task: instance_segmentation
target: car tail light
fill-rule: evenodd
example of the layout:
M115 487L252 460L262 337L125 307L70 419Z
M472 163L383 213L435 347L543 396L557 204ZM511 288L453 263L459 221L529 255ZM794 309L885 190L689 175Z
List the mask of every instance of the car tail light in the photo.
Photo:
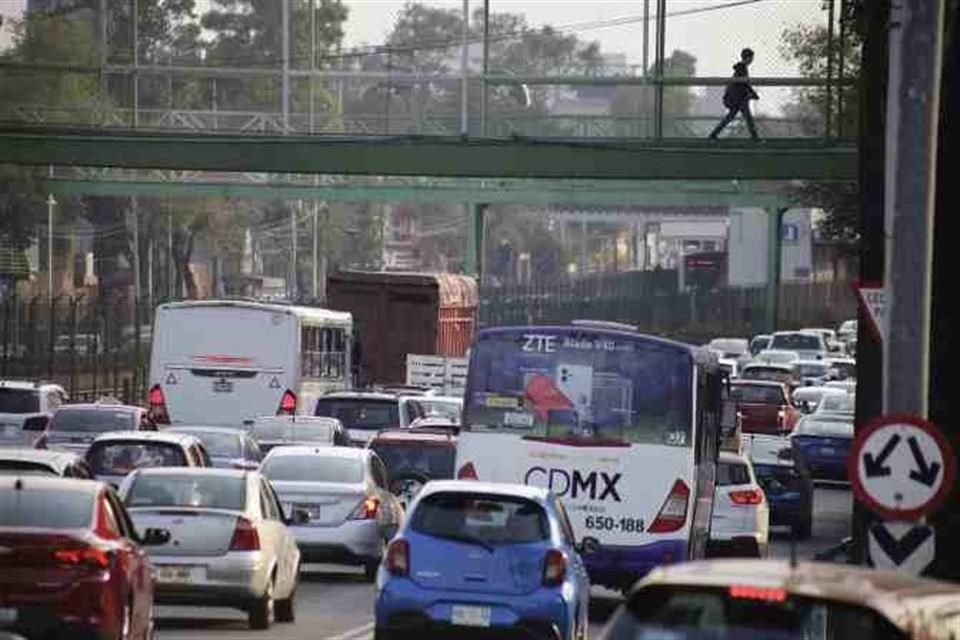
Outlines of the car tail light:
M457 473L457 478L463 480L477 480L478 476L475 468L472 462L468 462L460 467Z
M169 424L170 420L166 404L164 392L160 384L155 384L150 389L148 393L148 416L151 421L157 424Z
M260 543L257 531L249 520L244 517L238 517L229 549L231 551L255 551L260 550Z
M566 558L561 550L551 549L546 553L543 577L543 586L560 586L564 581L566 574Z
M657 516L648 529L648 533L666 533L676 531L682 528L686 521L690 489L682 480L678 479L673 486L668 495Z
M734 504L741 505L757 505L762 503L764 499L763 492L759 489L750 489L748 490L739 490L730 492L729 497Z
M53 558L57 564L72 566L83 566L98 569L102 569L107 568L110 564L111 557L109 552L104 550L93 547L83 547L85 548L64 549L60 549L53 552Z
M94 531L100 537L107 540L114 540L119 538L118 531L109 524L109 516L107 512L105 502L106 498L104 497L98 500L97 504Z
M386 568L392 576L402 577L409 575L410 561L409 543L402 539L392 540L387 549L386 558Z
M297 406L297 395L288 389L284 393L281 399L277 412L278 416L288 415L292 416L295 415Z
M367 496L355 509L351 515L351 519L368 520L377 518L380 502L378 498L374 496Z

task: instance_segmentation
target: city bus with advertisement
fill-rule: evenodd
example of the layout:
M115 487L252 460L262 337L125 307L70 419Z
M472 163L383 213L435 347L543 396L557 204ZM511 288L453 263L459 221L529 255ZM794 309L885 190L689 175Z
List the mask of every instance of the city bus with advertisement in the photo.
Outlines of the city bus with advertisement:
M516 326L480 330L471 350L456 466L458 477L498 482L516 482L546 487L562 498L578 539L586 540L584 558L592 583L625 590L655 566L704 556L711 516L717 458L722 436L735 427L735 408L727 399L727 381L715 355L706 349L643 334L626 324L578 320L567 326Z
M350 388L352 384L351 357L353 337L353 324L351 314L320 308L240 300L200 300L160 304L155 314L150 365L148 401L151 415L158 424L242 426L261 416L276 415L312 415L317 399L326 392Z

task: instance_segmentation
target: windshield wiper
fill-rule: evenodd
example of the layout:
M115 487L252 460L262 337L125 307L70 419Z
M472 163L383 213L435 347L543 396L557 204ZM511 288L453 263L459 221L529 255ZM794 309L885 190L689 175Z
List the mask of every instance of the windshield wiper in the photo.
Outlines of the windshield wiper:
M442 538L479 546L485 549L490 553L494 553L494 547L487 542L478 538L464 534L432 534L438 537Z

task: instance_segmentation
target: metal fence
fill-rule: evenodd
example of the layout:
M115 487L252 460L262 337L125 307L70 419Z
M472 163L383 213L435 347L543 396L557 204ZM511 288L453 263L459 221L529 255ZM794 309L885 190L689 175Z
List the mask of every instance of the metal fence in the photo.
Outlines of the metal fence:
M589 278L567 283L556 283L525 286L485 286L481 292L480 316L482 325L565 323L575 319L592 319L624 322L638 326L642 331L697 343L722 335L749 337L767 330L767 287L731 287L713 290L677 291L675 272L632 272L612 276ZM788 329L815 326L834 326L856 315L856 301L849 283L843 282L783 284L780 289L777 329Z
M52 300L39 297L27 299L10 297L0 300L0 379L41 379L59 382L75 400L91 400L106 395L116 396L127 402L140 402L145 394L146 369L149 358L152 310L142 303L138 305L131 299L107 296L94 298L61 296Z

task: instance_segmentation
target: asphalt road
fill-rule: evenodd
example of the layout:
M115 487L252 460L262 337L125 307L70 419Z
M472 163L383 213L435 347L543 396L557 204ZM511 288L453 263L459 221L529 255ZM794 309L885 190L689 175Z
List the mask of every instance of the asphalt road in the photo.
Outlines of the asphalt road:
M286 640L361 640L372 638L374 586L365 582L361 570L323 565L306 565L302 573L297 599L297 621L292 624L274 624L270 630L258 632L249 630L244 612L227 609L178 607L157 607L158 640L227 640L235 638L249 640L269 639ZM816 491L813 537L796 544L797 559L811 559L815 553L837 544L848 533L852 502L851 492L846 487L818 486ZM596 588L591 606L591 634L597 634L620 601L619 594ZM789 557L791 542L786 530L774 528L770 557Z

